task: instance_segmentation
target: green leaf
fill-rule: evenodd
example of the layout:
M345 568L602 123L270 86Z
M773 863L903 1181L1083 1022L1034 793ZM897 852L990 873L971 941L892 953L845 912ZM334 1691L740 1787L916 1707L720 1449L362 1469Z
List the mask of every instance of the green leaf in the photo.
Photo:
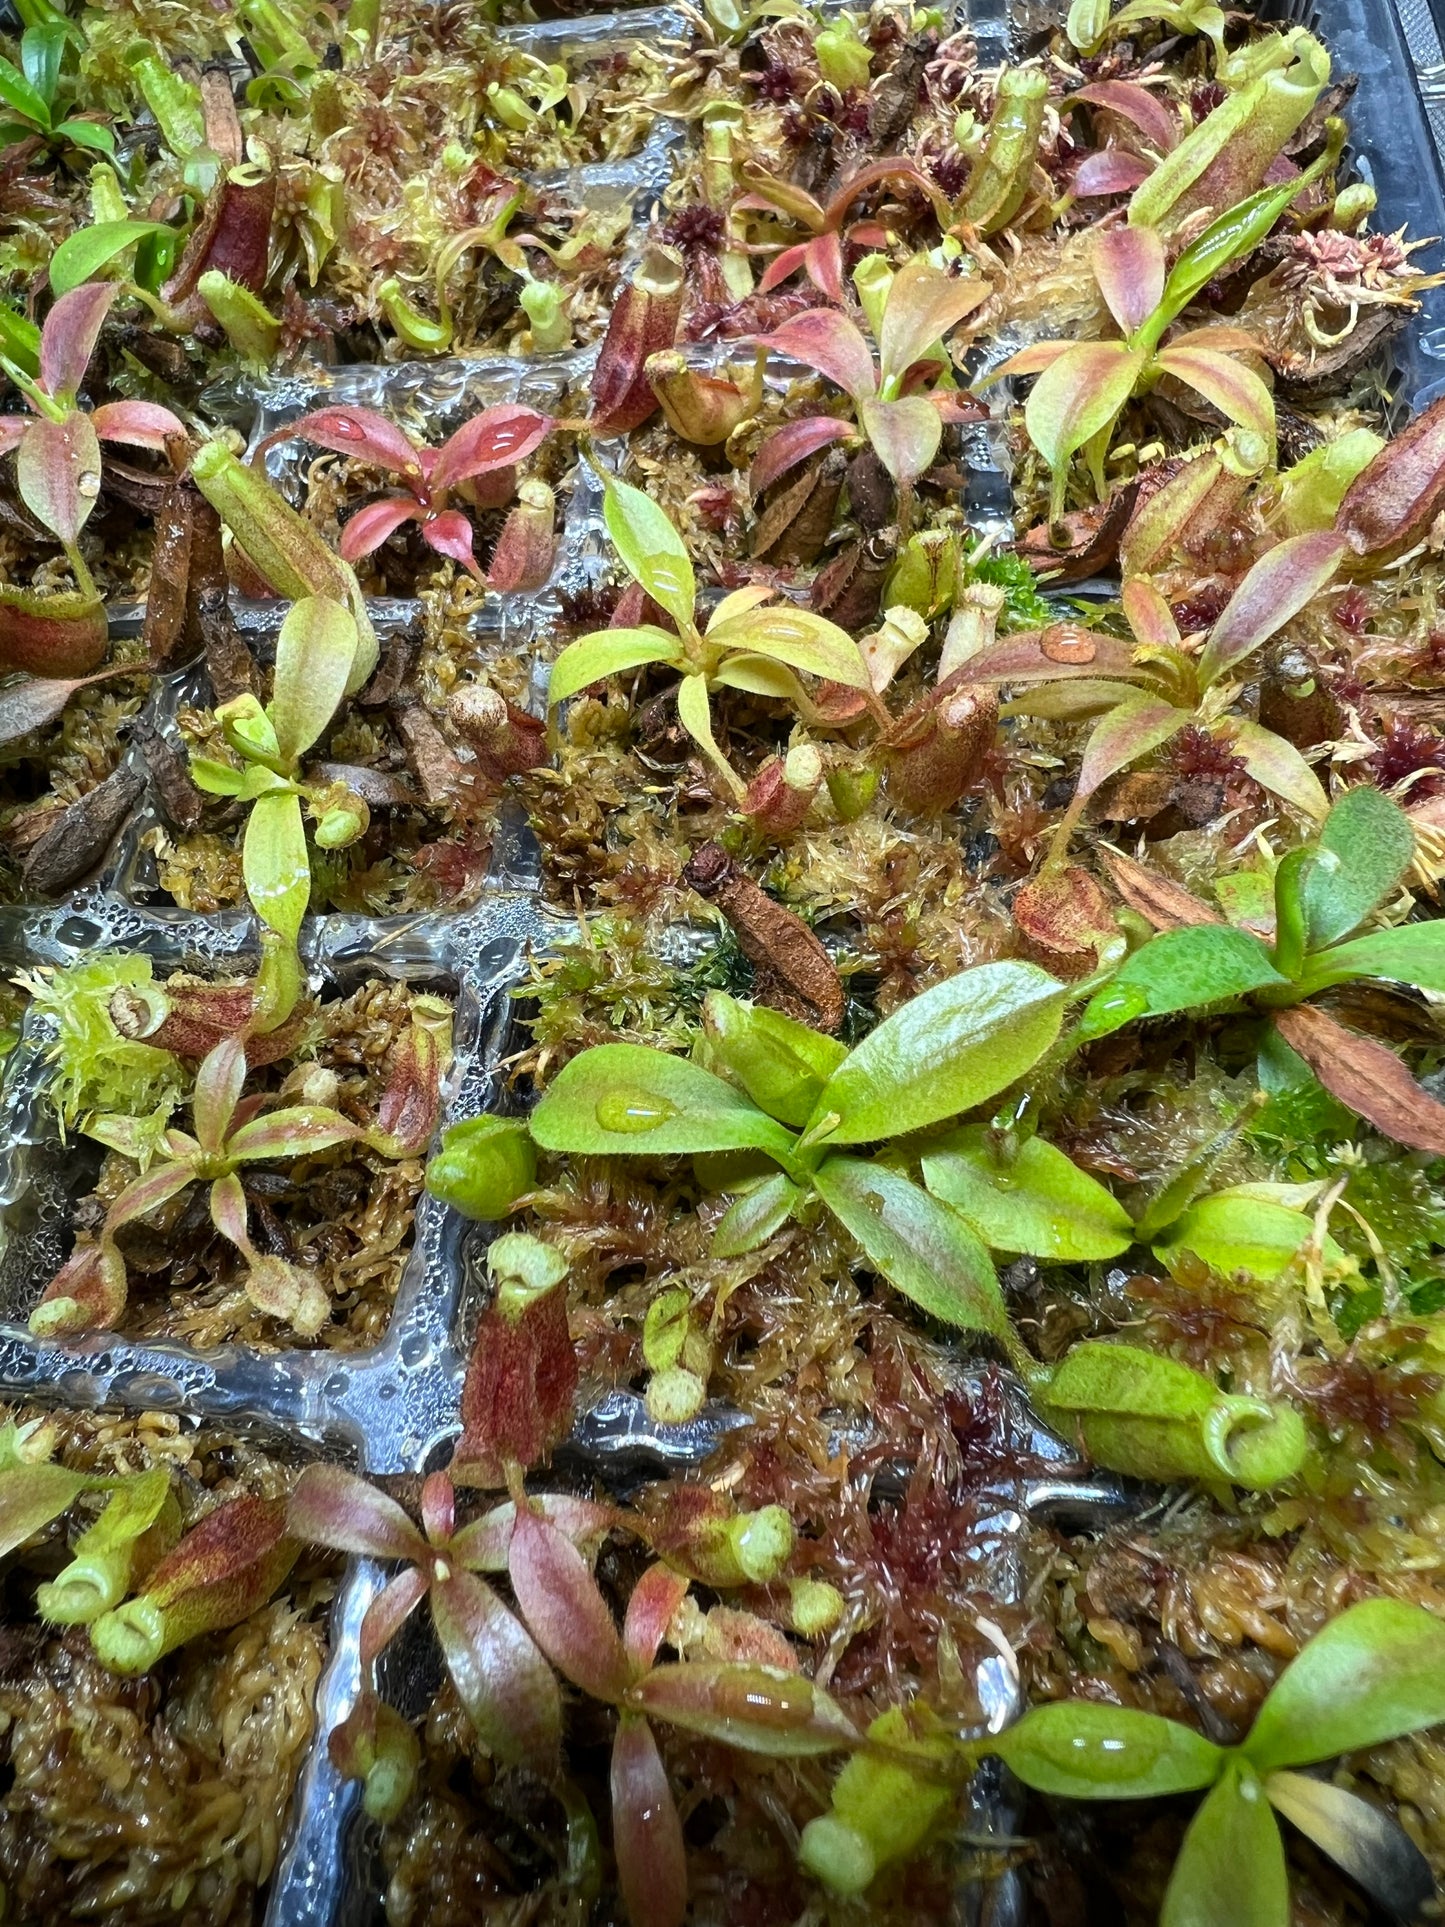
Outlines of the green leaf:
M231 765L210 758L192 755L189 766L191 778L197 787L208 794L221 796L238 797L244 794L247 773Z
M1266 945L1247 933L1224 925L1198 925L1157 934L1126 960L1109 984L1097 993L1086 1008L1079 1027L1084 1038L1099 1038L1136 1019L1209 1006L1267 986L1282 986L1287 981L1273 968Z
M727 783L737 801L741 802L746 794L746 786L733 770L720 750L713 733L710 703L706 681L701 674L684 674L676 694L677 718Z
M1160 1917L1160 1927L1289 1927L1290 1912L1287 1874L1282 1840L1263 1788L1246 1764L1231 1761L1191 1822L1172 1873Z
M1185 1726L1153 1714L1090 1701L1066 1700L1035 1707L989 1744L1022 1783L1044 1794L1075 1799L1138 1799L1191 1791L1213 1785L1227 1760L1222 1749Z
M1374 977L1412 984L1427 990L1445 992L1445 919L1435 919L1375 932L1317 953L1308 960L1301 983L1306 992L1359 978Z
M909 488L932 464L942 440L942 421L938 409L922 394L887 400L869 397L859 403L859 424L876 455L898 488Z
M99 223L80 230L61 243L49 260L49 277L52 291L57 298L92 279L98 271L148 236L165 231L156 223L128 220Z
M980 1330L1011 1340L1012 1333L997 1277L987 1250L963 1221L906 1177L882 1164L845 1157L828 1157L814 1175L815 1190L864 1251L870 1263L899 1291L935 1318L964 1329Z
M566 647L551 666L548 697L550 707L594 683L652 662L665 662L681 666L682 654L679 639L658 628L646 626L638 628L604 631L580 638Z
M605 482L604 519L620 560L643 589L684 628L693 624L696 592L693 568L684 543L664 510L644 492L609 477Z
M784 663L790 667L860 689L869 687L868 669L857 643L842 628L809 611L780 606L763 606L731 619L707 632L707 643L745 651Z
M716 1226L710 1249L711 1257L730 1258L755 1250L777 1232L791 1215L802 1194L799 1188L783 1172L776 1172L737 1197Z
M962 1215L991 1248L1058 1261L1101 1260L1122 1253L1134 1241L1131 1219L1111 1193L1060 1151L1037 1136L1023 1140L1011 1157L999 1144L996 1135L983 1125L964 1126L930 1147L920 1163L928 1191Z
M114 157L116 150L115 138L110 128L94 121L82 119L66 119L53 129L54 136L63 138L74 145Z
M786 1167L797 1144L794 1136L726 1082L685 1059L632 1043L601 1045L579 1053L558 1073L529 1120L534 1141L547 1149L587 1155L663 1155L757 1148Z
M1319 835L1315 865L1302 887L1310 950L1318 950L1343 938L1393 892L1414 860L1414 834L1405 812L1367 783L1350 790L1332 807Z
M314 596L295 601L282 624L278 639L273 694L267 710L274 728L279 759L291 768L317 740L343 701L360 639L356 623L347 607L326 597Z
M1299 750L1279 735L1248 718L1228 717L1211 730L1243 763L1249 776L1302 814L1319 823L1328 811L1328 801L1319 779Z
M1348 1608L1311 1640L1283 1672L1262 1705L1242 1750L1260 1773L1317 1762L1374 1745L1445 1721L1445 1624L1421 1606L1379 1596Z
M50 126L50 113L48 104L31 83L10 61L0 58L0 101L27 120L47 131Z
M309 903L311 879L300 800L293 792L285 791L264 794L254 802L246 827L242 856L243 875L249 899L259 919L294 947Z
M988 1099L1028 1071L1057 1038L1068 991L1044 971L1029 963L1006 961L968 969L912 999L881 1024L851 1053L825 1086L810 1120L810 1128L836 1112L839 1121L825 1136L829 1145L855 1144L899 1136L959 1114Z
M24 76L46 106L48 122L50 108L54 101L64 51L72 33L65 24L52 22L27 28L21 39L21 59Z
M825 1083L847 1056L845 1044L765 1005L743 1002L721 991L709 991L703 1003L704 1034L698 1055L702 1065L739 1083L753 1101L778 1121L799 1129L807 1122Z
M1226 1278L1241 1272L1261 1281L1274 1280L1291 1262L1313 1230L1313 1220L1303 1212L1261 1198L1220 1191L1191 1206L1152 1247L1156 1256L1171 1270L1185 1253L1191 1253ZM1344 1258L1332 1241L1325 1248L1333 1257Z

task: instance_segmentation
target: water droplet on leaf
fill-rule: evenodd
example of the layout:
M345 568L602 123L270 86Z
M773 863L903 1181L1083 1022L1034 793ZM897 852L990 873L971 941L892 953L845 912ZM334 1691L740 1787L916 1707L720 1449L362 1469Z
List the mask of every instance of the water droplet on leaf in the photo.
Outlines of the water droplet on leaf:
M678 1114L676 1107L667 1100L653 1093L623 1088L607 1093L594 1106L597 1123L609 1131L638 1134L654 1130Z
M76 486L77 492L83 499L94 500L100 492L101 480L98 472L85 470L77 477Z

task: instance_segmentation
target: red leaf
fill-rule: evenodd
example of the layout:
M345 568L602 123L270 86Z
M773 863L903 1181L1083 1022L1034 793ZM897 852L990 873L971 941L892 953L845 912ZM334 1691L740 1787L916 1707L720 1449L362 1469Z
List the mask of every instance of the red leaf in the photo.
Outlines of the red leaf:
M1091 252L1093 270L1108 308L1121 329L1131 335L1158 307L1164 292L1166 265L1163 242L1155 229L1123 227L1107 230L1096 235Z
M830 232L816 237L804 246L805 267L809 278L827 298L841 306L844 302L842 249L838 235Z
M99 439L165 452L170 438L189 435L185 425L169 410L157 404L139 400L104 403L93 411L91 422Z
M1131 192L1147 178L1152 170L1149 163L1121 149L1111 146L1092 154L1086 155L1074 172L1073 191L1077 198L1093 198Z
M466 479L516 465L536 451L554 427L553 418L520 404L505 404L483 411L449 437L439 450L429 478L432 489L439 493Z
M485 581L473 554L473 536L470 522L460 511L447 510L424 518L422 525L422 539L437 553L461 564L478 582Z
M425 496L422 466L416 446L402 430L378 411L362 407L333 406L309 413L267 436L258 453L282 441L301 438L329 450L357 458L400 475L420 498Z
M106 317L119 289L118 283L86 283L61 296L52 307L42 327L39 354L39 386L57 400L68 400L79 390Z
M689 1590L689 1582L686 1576L658 1562L650 1567L635 1586L628 1603L623 1632L623 1643L629 1661L638 1673L651 1668L673 1617Z
M312 1465L304 1470L290 1497L289 1530L299 1539L336 1550L364 1555L387 1561L422 1562L429 1557L424 1538L399 1504L362 1478L335 1466Z
M1142 916L1158 931L1194 925L1223 923L1224 919L1214 910L1172 879L1151 870L1119 852L1103 847L1100 855L1123 901Z
M353 563L374 551L399 527L408 520L421 520L425 512L416 499L406 496L393 496L368 504L355 513L343 527L338 548L342 559Z
M853 423L824 416L817 416L787 423L778 429L761 444L750 468L748 483L751 495L756 497L781 476L807 459L810 455L832 443L856 437L858 430Z
M595 1698L615 1704L629 1685L630 1669L610 1611L583 1556L556 1527L527 1509L516 1518L509 1553L509 1573L516 1598L529 1630L550 1660L575 1684Z
M525 1765L547 1778L555 1771L560 1745L561 1699L554 1673L522 1625L483 1581L467 1571L458 1571L434 1582L431 1593L433 1622L450 1676L477 1735L490 1752L509 1763Z
M654 1736L645 1720L626 1716L620 1721L614 1742L611 1767L613 1838L620 1888L632 1927L681 1927L687 1911L687 1869L681 1823Z
M451 1479L444 1471L427 1475L423 1483L420 1504L423 1528L429 1541L436 1547L444 1547L450 1543L455 1527L455 1494Z
M811 244L804 242L785 248L770 261L759 281L758 294L769 293L784 282L804 265Z
M1318 1009L1303 1005L1274 1014L1275 1026L1288 1045L1303 1058L1323 1086L1348 1107L1396 1142L1437 1155L1445 1155L1445 1107L1416 1083L1400 1060L1385 1046L1351 1032Z
M813 309L785 320L775 332L757 337L761 345L817 370L858 401L871 397L878 388L870 348L858 329L835 309Z
M1089 84L1075 91L1070 100L1081 100L1115 114L1132 123L1160 153L1173 150L1179 138L1178 122L1170 107L1159 95L1136 83L1122 80L1106 80Z

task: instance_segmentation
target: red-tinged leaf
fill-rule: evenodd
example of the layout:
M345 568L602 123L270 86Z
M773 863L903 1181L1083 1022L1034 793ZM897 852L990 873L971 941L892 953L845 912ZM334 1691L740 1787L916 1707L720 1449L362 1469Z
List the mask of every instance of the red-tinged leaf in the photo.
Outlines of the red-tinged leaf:
M990 373L978 386L1008 377L1040 374L1050 368L1077 344L1061 339L1035 342L1013 354Z
M98 498L102 457L90 417L76 411L60 422L38 417L20 442L16 458L17 483L22 500L39 521L65 545L73 547Z
M877 384L871 351L860 331L838 311L831 309L814 309L786 319L776 331L758 338L760 345L817 370L859 402L876 394Z
M99 439L165 452L169 441L176 437L187 437L188 431L178 417L162 406L141 400L127 400L102 404L92 412L91 422Z
M825 416L818 416L787 423L778 429L761 444L750 468L748 482L750 493L755 498L783 475L829 444L855 437L859 431L852 422Z
M631 1672L610 1611L583 1556L557 1527L526 1509L515 1520L509 1552L508 1569L516 1599L528 1629L548 1658L566 1677L594 1698L615 1704L627 1687Z
M1118 194L1131 193L1145 181L1152 170L1149 162L1118 147L1108 146L1102 150L1085 156L1076 169L1073 178L1073 193L1078 198L1099 198Z
M101 1241L108 1244L116 1230L158 1209L194 1181L195 1173L188 1163L156 1164L125 1187L112 1202L107 1213Z
M1280 542L1251 567L1217 620L1199 663L1200 682L1206 687L1233 669L1306 607L1332 579L1347 549L1343 539L1332 531L1312 531Z
M760 294L771 292L803 267L808 259L811 243L805 242L785 248L770 261L759 281L758 290Z
M338 549L343 561L354 562L375 551L396 529L409 520L422 520L426 512L415 498L408 496L393 496L368 504L356 512L343 527Z
M244 1042L238 1035L222 1040L211 1050L198 1068L192 1100L192 1115L195 1135L204 1153L217 1153L224 1143L237 1105L240 1100L247 1072L247 1063Z
M1230 717L1215 726L1214 733L1223 738L1254 780L1316 822L1323 821L1330 805L1319 779L1296 746L1252 720Z
M39 386L56 400L69 400L79 389L110 307L120 290L116 282L86 283L61 296L52 307L42 327L39 354Z
M78 1248L47 1286L29 1320L30 1332L43 1339L62 1338L90 1331L114 1329L124 1311L127 1299L127 1281L125 1263L113 1245L103 1241Z
M1423 539L1445 496L1445 401L1442 397L1393 437L1353 482L1343 497L1334 525L1356 554L1383 564Z
M1260 436L1272 450L1276 433L1273 394L1263 379L1243 362L1220 350L1174 342L1158 352L1154 365L1195 390L1233 422ZM1145 229L1132 229L1137 233L1154 231Z
M931 466L942 440L942 417L926 397L914 395L891 401L865 399L859 404L860 423L880 461L899 488L908 487Z
M0 454L10 453L17 446L35 419L33 416L0 416Z
M1164 244L1156 229L1123 227L1102 231L1095 236L1091 252L1091 264L1105 302L1118 325L1127 334L1132 334L1156 310L1163 296L1166 273Z
M937 411L944 422L971 425L988 419L988 410L977 398L965 392L936 389L927 398Z
M1088 797L1107 779L1172 738L1190 719L1190 712L1158 700L1142 696L1107 713L1095 727L1084 750L1071 814L1077 814Z
M1445 1155L1445 1107L1417 1084L1398 1058L1384 1045L1351 1032L1314 1007L1304 1005L1274 1014L1274 1024L1286 1043L1303 1058L1323 1086L1348 1107L1398 1143L1438 1156Z
M1100 855L1123 901L1142 916L1158 931L1225 921L1220 914L1170 878L1149 869L1119 852L1105 847L1100 850Z
M213 1180L210 1190L209 1207L212 1221L218 1231L249 1260L253 1254L249 1233L248 1201L239 1179L232 1173Z
M860 1737L850 1718L823 1690L802 1677L773 1667L720 1662L670 1665L656 1668L628 1691L627 1704L634 1709L731 1746L773 1757L808 1757L855 1746Z
M440 1110L440 1084L443 1071L443 1032L449 1029L449 1014L431 1013L420 1003L414 1007L412 1020L392 1051L386 1083L377 1111L377 1138L389 1147L387 1154L399 1157L419 1156L425 1151L436 1129Z
M1148 577L1134 577L1124 583L1121 594L1122 607L1132 632L1140 644L1159 649L1178 649L1181 639L1180 632L1167 600Z
M1075 678L1126 680L1141 673L1135 666L1133 646L1126 640L1098 631L1087 632L1091 653L1071 651L1072 659L1061 659L1058 653L1049 654L1051 630L1022 632L999 640L965 661L970 682L1030 684Z
M634 1670L640 1673L652 1667L673 1618L688 1593L690 1582L686 1576L659 1562L648 1568L632 1591L627 1607L623 1632L624 1649Z
M457 430L440 446L429 479L434 492L440 493L469 478L514 466L527 458L542 444L554 426L553 418L521 404L506 404L485 410Z
M1110 425L1128 400L1147 360L1142 350L1129 350L1122 342L1075 343L1040 376L1025 406L1025 422L1031 440L1057 477L1077 450Z
M317 1464L304 1469L289 1500L288 1529L294 1537L311 1544L387 1561L426 1562L429 1551L420 1531L397 1502L365 1480L341 1468Z
M804 246L804 263L809 279L830 300L842 306L844 300L842 247L837 234L830 232L816 237Z
M612 1754L610 1787L613 1822L613 1842L621 1892L632 1927L680 1927L686 1916L688 1896L686 1858L680 1817L652 1731L645 1720L625 1716L619 1723Z
M926 257L915 257L898 270L888 290L878 342L883 381L900 376L988 297L989 285L984 279L953 276L934 266Z
M423 1530L434 1547L444 1547L450 1542L455 1528L455 1490L449 1476L444 1471L427 1475L423 1482L420 1501Z
M479 582L484 580L474 555L472 526L466 516L459 511L447 510L427 517L422 522L422 539L436 552L462 565Z
M555 1770L560 1746L561 1698L554 1672L518 1619L502 1605L490 1588L472 1573L459 1570L433 1582L431 1594L433 1623L453 1685L482 1744L502 1761L527 1766L546 1778Z
M284 1108L258 1118L233 1132L226 1145L227 1156L242 1160L299 1157L357 1140L364 1134L340 1114L325 1107L304 1105Z
M261 451L286 440L302 439L329 450L353 457L399 475L416 494L424 494L422 465L417 447L399 427L377 411L363 407L334 406L311 412L269 435L261 445Z
M1177 118L1171 108L1158 94L1139 84L1123 80L1105 80L1091 83L1075 91L1070 100L1079 100L1117 115L1131 123L1161 153L1170 151L1177 143L1179 134Z
M431 1588L429 1572L416 1566L408 1566L394 1577L372 1601L364 1614L359 1635L359 1656L362 1667L369 1671ZM292 1518L291 1525L292 1536L299 1536Z
M449 1559L471 1571L505 1572L516 1515L515 1505L507 1500L464 1527L453 1537ZM621 1515L612 1507L564 1494L541 1494L529 1501L533 1508L590 1556L594 1556L610 1531L621 1522Z
M62 713L73 695L80 689L112 678L125 670L109 669L94 675L70 679L55 679L31 677L0 686L0 746L19 740L52 722Z

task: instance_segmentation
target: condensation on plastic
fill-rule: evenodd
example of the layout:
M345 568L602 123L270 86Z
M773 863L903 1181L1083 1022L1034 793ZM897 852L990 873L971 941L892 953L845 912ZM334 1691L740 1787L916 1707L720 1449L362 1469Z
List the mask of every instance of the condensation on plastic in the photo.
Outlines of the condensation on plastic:
M455 1432L466 1341L482 1303L487 1227L468 1225L425 1197L388 1330L375 1349L355 1353L227 1347L209 1352L106 1335L59 1344L37 1344L23 1322L41 1286L64 1258L71 1201L94 1177L83 1146L62 1145L44 1095L48 1029L32 1012L0 1084L0 1398L163 1410L296 1441L377 1474L431 1469ZM332 995L378 975L446 989L456 997L455 1063L444 1091L447 1123L508 1102L498 1067L509 1050L511 997L532 955L545 954L573 929L541 905L538 852L522 819L504 811L480 903L465 912L376 919L331 915L309 922L301 953L313 991ZM435 443L484 405L518 400L552 413L585 392L596 344L558 356L418 359L377 366L311 366L262 382L219 382L205 397L210 410L257 441L309 410L329 403L379 406L422 441ZM316 1740L299 1783L286 1847L268 1898L267 1927L369 1927L381 1917L381 1878L372 1831L360 1822L359 1791L330 1766L325 1737L349 1709L358 1686L360 1619L385 1576L373 1563L348 1562L330 1623L331 1654L319 1688ZM0 909L0 967L63 964L108 947L143 951L159 968L223 972L251 967L255 929L242 913L202 918L162 905L145 834L161 819L145 797L94 884L51 909ZM1320 28L1342 71L1361 74L1351 111L1356 167L1379 188L1379 224L1445 233L1445 192L1392 0L1329 0L1315 12L1289 3L1273 12ZM1066 1449L1039 1428L1016 1391L1007 1402L991 1463L1027 1462L1035 1469L987 1490L972 1547L982 1591L1016 1597L1022 1534L1030 1516L1078 1530L1114 1518L1131 1498L1118 1480L1084 1477ZM621 1497L646 1478L700 1467L743 1416L713 1407L685 1427L657 1427L636 1394L613 1390L581 1411L558 1476L596 1479ZM559 591L598 580L610 566L597 474L579 462L550 583L533 597L486 598L473 621L480 645L525 652L556 620ZM638 154L538 180L579 205L633 207L631 262L687 132L682 123L659 116ZM519 27L510 37L541 59L557 59L687 35L687 16L670 8ZM1007 530L1011 498L1008 442L1000 410L962 443L971 481L962 506L979 532ZM1398 347L1393 401L1418 406L1445 390L1445 289ZM982 64L996 64L1044 20L1027 0L979 0L967 12ZM1014 1821L1007 1784L981 1773L966 1820L970 1839L1006 1838ZM959 1917L1010 1927L1022 1918L1021 1891L1008 1875L983 1896L961 1876ZM989 1725L997 1729L1017 1711L1017 1676L1002 1652L979 1667L975 1682ZM146 714L177 745L176 710L199 693L195 668L156 677ZM409 1712L422 1708L435 1662L420 1639L405 1647L388 1680ZM240 605L239 625L262 647L275 636L281 604ZM416 620L417 603L394 599L370 605L383 636ZM281 442L267 459L279 485L297 491L299 446ZM701 367L736 356L736 343L688 350ZM784 383L807 371L773 360L768 379ZM138 625L139 610L112 611L117 634Z

